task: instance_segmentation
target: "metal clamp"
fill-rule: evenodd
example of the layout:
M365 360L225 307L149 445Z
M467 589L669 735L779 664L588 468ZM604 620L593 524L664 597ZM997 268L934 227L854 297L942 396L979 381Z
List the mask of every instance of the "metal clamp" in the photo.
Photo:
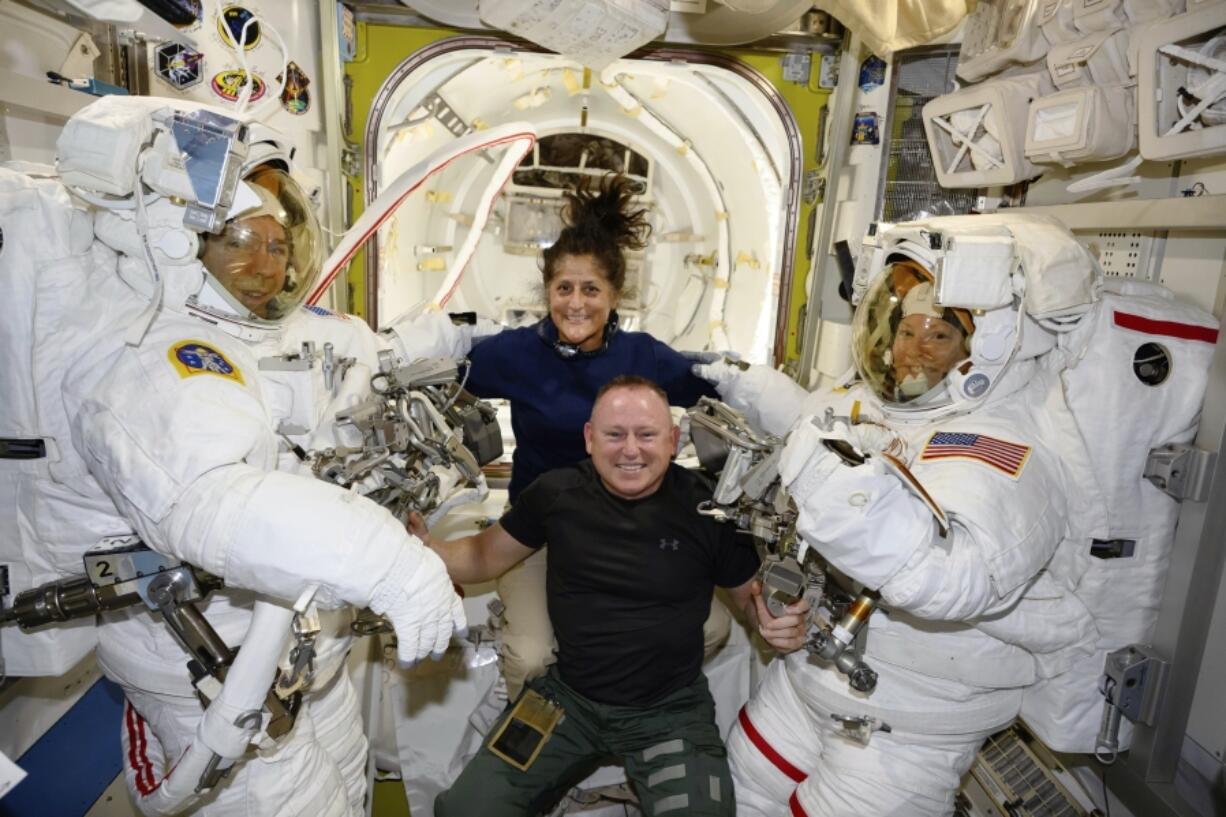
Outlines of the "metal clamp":
M1113 763L1119 750L1118 734L1121 716L1136 724L1153 725L1165 686L1168 662L1152 653L1148 647L1133 645L1109 653L1105 661L1102 691L1106 699L1099 734L1096 741L1095 756L1105 764Z
M877 594L864 591L850 604L838 623L815 632L805 646L808 651L821 658L832 662L841 673L847 676L849 685L856 690L870 695L875 689L879 675L862 660L857 649L850 649L867 623L876 605Z
M358 637L363 637L381 634L393 633L394 629L389 620L383 616L375 613L367 608L363 608L357 612L354 620L350 625L351 633Z
M304 613L297 613L293 619L292 630L295 640L288 656L289 670L282 670L278 675L274 688L276 695L284 700L308 687L314 679L314 659L316 654L315 643L321 629L318 611L312 606Z
M1184 444L1171 444L1150 451L1143 474L1153 484L1176 499L1202 502L1207 499L1216 457L1215 453Z
M837 730L842 736L861 744L868 745L873 732L879 731L888 732L892 731L890 725L879 719L865 715L844 715L833 712L830 717L835 724Z

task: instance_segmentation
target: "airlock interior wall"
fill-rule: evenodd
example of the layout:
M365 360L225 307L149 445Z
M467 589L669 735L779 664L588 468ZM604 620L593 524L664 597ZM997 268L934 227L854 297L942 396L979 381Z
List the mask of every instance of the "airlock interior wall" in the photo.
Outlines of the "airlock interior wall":
M613 89L554 55L517 51L493 37L467 38L473 48L455 49L443 42L455 32L359 22L358 57L345 69L352 86L350 139L380 152L391 145L450 138L446 128L453 115L478 127L516 119L532 120L543 136L586 130L624 145L649 160L647 200L654 206L655 240L638 265L638 290L626 305L632 321L681 347L728 346L776 363L796 355L796 317L802 303L810 211L816 202L798 200L801 173L814 169L817 114L826 91L782 80L781 53L725 51L751 70L736 73L703 63L702 53L655 52L656 61L625 63ZM474 162L450 168L428 197L417 197L418 214L404 212L380 236L380 292L368 292L364 263L350 267L351 308L382 321L433 292L463 231L465 193L479 187L482 165ZM549 210L551 191L513 182L501 200L449 309L462 306L498 318L528 317L542 306L537 248L519 243L513 252L507 230L523 231L525 209ZM409 159L394 157L372 172L370 154L353 203L356 211L372 197L371 183L387 184ZM399 127L424 101L435 113L428 122ZM416 58L410 81L390 92L390 77ZM382 120L381 131L371 142L372 116ZM421 49L447 52L422 63ZM443 85L442 102L428 89ZM508 223L510 201L520 208ZM721 249L720 226L729 234ZM728 343L720 336L722 314Z

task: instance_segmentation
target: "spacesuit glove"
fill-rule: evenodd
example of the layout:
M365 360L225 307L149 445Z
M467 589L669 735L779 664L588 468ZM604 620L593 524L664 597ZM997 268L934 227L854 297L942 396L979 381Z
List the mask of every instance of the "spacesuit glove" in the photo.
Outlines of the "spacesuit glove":
M712 383L723 398L725 388L731 384L740 374L739 368L727 361L722 354L715 352L684 352L683 356L693 361L691 368L691 374Z
M694 364L709 364L721 361L738 362L741 360L741 355L733 351L681 350L680 354ZM696 376L700 376L697 372L693 372Z
M871 456L883 452L887 453L905 462L908 456L908 447L905 440L894 430L880 423L869 421L862 421L846 427L846 439L863 455Z
M483 317L477 317L475 324L464 324L458 327L462 335L467 336L470 349L484 339L498 334L506 328L504 325Z
M790 377L768 366L757 364L749 365L738 362L731 362L721 354L718 360L708 363L695 363L691 368L692 374L711 383L725 403L744 414L752 426L777 434L783 434L791 426L808 393Z
M814 425L823 440L832 441L837 440L845 442L861 457L872 457L884 451L904 461L908 453L906 442L895 431L880 423L869 421L850 423L840 420L832 420L826 428L815 422L815 418L810 418L805 423Z
M476 324L455 324L447 313L430 311L412 318L397 319L384 331L398 342L402 356L407 360L435 357L458 359L466 356L477 338L485 337L501 330L500 326L489 320L478 319Z
M371 598L370 609L388 618L396 631L398 660L407 665L415 663L427 655L438 658L446 651L453 631L461 635L466 628L466 619L462 601L455 591L442 560L431 550L415 542L413 546L404 548L396 557L388 571L375 587Z

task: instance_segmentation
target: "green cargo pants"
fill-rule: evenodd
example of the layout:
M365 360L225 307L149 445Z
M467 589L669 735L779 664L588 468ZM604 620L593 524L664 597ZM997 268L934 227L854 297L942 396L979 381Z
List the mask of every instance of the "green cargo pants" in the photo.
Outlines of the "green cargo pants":
M725 748L715 724L713 702L703 673L689 686L648 707L608 706L585 698L561 682L553 666L545 676L529 682L529 687L561 704L566 714L530 768L523 772L491 753L485 744L469 763L450 790L440 795L435 804L435 817L534 817L552 808L568 791L611 757L623 761L645 817L734 817L735 803ZM496 735L509 712L489 732Z

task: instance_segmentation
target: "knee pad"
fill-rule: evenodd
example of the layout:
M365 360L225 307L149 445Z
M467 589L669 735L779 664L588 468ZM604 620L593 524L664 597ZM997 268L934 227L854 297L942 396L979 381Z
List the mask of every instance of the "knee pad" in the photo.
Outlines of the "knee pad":
M726 759L707 754L693 754L677 766L660 770L649 776L650 791L638 791L641 801L640 806L644 814L707 817L732 817L738 813L732 782Z

